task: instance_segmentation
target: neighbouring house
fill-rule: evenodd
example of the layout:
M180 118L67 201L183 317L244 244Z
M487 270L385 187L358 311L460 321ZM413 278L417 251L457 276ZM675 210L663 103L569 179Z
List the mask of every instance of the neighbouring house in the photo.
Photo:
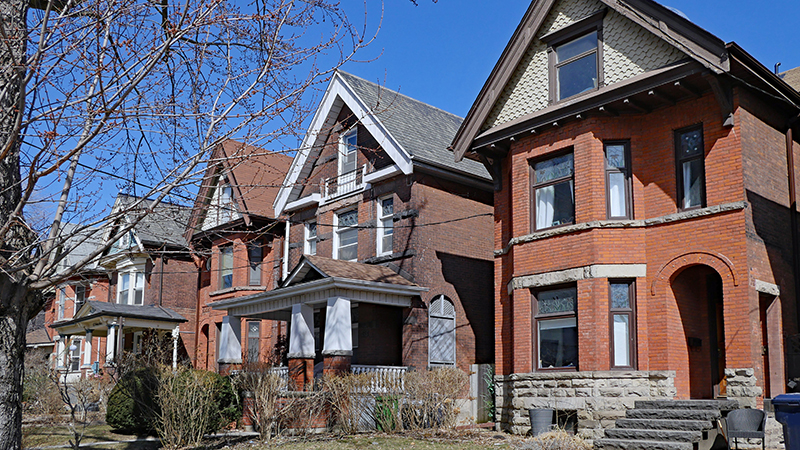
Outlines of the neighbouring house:
M755 407L785 390L787 379L800 376L796 355L798 324L797 292L800 281L796 197L800 93L734 43L727 44L678 13L651 0L533 0L451 144L457 160L482 161L495 182L495 345L498 420L504 428L521 434L529 429L527 407L553 407L576 415L580 434L598 437L640 399L736 399L742 406Z
M211 309L209 303L262 293L275 288L280 277L281 239L284 234L285 222L277 219L272 205L292 161L291 157L228 139L215 148L203 178L186 232L186 239L190 244L195 255L199 279L196 292L197 312L196 330L197 340L195 367L222 372L240 368L242 363L279 363L280 352L275 349L284 341L287 332L285 322L255 319L249 319L243 324L238 321L230 322L224 312ZM237 335L239 347L234 348L225 343L220 346L223 328Z
M191 208L165 203L158 204L128 232L118 236L125 225L133 222L151 205L148 199L119 194L111 212L120 215L119 221L102 231L102 243L119 237L87 270L80 272L84 278L90 270L98 274L90 280L70 281L58 289L48 324L57 333L56 360L60 369L74 376L83 376L109 366L123 351L140 353L145 345L159 345L157 338L171 335L171 348L162 349L168 356L171 350L174 365L178 359L194 360L197 272L184 236ZM73 259L93 250L91 241L83 244L91 248L73 249Z
M468 371L471 365L494 362L491 214L493 197L491 179L482 164L469 160L456 164L447 147L463 119L340 70L333 76L274 203L275 214L287 217L281 281L277 288L247 296L212 302L210 307L225 312L230 323L259 318L283 321L289 328L288 370L298 389L308 387L316 372L377 371L398 374L412 367L420 371L430 367L455 366ZM233 333L228 341L236 351L241 337Z

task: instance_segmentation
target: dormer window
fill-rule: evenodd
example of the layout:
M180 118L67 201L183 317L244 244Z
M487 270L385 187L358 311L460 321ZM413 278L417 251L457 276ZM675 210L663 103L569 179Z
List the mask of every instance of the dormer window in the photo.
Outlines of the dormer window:
M135 305L139 306L143 304L144 278L144 273L136 271L120 272L117 293L117 304Z
M576 23L542 37L541 40L548 44L550 89L551 104L561 101L598 89L603 84L602 51L602 25L606 10L604 9Z

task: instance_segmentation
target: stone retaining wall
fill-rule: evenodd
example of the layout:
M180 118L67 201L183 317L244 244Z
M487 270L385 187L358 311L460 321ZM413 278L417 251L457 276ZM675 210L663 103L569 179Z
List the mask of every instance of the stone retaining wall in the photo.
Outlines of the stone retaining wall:
M574 413L577 417L577 434L586 439L602 438L604 428L612 428L616 419L624 417L626 409L632 409L636 400L656 400L675 399L675 371L598 371L593 372L541 372L496 376L496 412L502 429L515 434L527 434L530 429L528 409L539 407Z

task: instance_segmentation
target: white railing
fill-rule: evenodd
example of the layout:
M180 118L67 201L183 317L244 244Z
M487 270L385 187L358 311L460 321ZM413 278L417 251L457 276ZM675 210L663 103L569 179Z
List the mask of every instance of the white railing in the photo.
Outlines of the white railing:
M364 185L363 179L367 172L367 166L365 163L361 168L333 177L323 180L322 187L322 200L325 201L351 193L360 190Z
M288 391L289 379L289 367L274 367L269 369L269 373L277 375L282 380L281 391Z
M404 390L404 383L403 378L408 369L407 367L397 366L382 366L360 365L351 365L351 373L356 374L368 373L373 375L373 380L369 389L370 393L378 393L401 392Z

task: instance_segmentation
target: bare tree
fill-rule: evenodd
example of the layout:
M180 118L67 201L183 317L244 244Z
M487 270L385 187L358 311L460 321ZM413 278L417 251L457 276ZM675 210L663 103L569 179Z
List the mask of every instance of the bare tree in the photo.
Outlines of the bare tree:
M78 245L88 229L103 229L128 214L102 207L121 185L141 198L128 207L151 212L160 202L170 201L192 184L214 146L231 136L262 146L276 146L281 139L296 132L307 110L302 96L373 38L366 34L366 23L355 27L338 3L325 0L185 0L181 3L164 0L2 0L0 10L0 449L21 447L21 386L26 324L42 307L46 290L79 273L80 269L131 229L143 215L118 227L105 243L76 263L63 267L69 245ZM65 223L78 224L65 231Z

